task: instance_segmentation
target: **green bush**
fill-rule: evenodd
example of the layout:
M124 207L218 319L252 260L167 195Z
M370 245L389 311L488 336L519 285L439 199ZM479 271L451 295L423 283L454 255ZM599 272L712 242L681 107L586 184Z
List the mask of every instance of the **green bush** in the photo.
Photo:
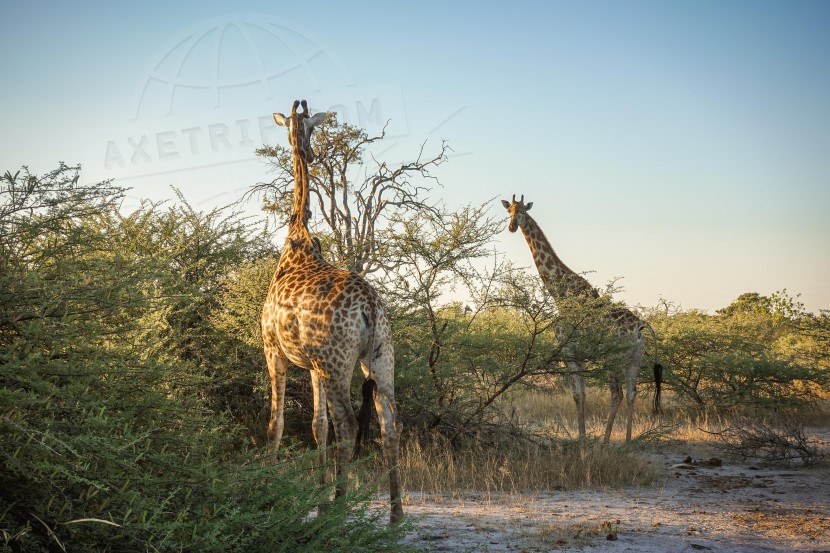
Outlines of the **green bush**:
M785 292L768 297L745 293L729 306L713 315L697 311L654 314L650 319L660 340L661 353L667 361L666 383L684 400L698 407L731 408L763 408L802 407L816 400L830 381L830 365L821 344L822 335L826 341L826 330L821 325L824 318L808 314Z
M311 551L396 550L395 532L385 528L386 513L369 514L366 495L352 495L335 503L316 518L308 516L331 491L318 486L314 456L287 455L277 464L263 465L247 447L248 437L233 420L233 409L218 396L218 367L230 365L225 346L245 340L224 334L210 323L228 267L252 256L247 241L231 239L240 226L213 224L201 227L181 225L181 220L204 220L187 207L161 214L145 208L127 219L117 214L122 191L106 183L78 185L78 168L62 166L39 179L25 170L3 176L0 196L0 382L0 549L15 551L216 551L255 550ZM171 240L151 240L166 234L150 230L167 216L177 221L169 226ZM199 237L218 230L231 240L203 243L204 253L197 247ZM131 231L130 221L144 221Z

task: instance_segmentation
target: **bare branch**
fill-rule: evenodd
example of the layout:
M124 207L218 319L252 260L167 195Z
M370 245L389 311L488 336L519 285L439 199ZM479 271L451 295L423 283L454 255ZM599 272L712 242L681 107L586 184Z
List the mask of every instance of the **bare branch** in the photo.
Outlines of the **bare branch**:
M438 208L429 203L427 197L431 189L425 182L440 183L430 170L446 161L449 148L445 140L434 156L426 158L426 142L421 145L414 161L392 166L365 153L370 146L385 139L388 122L378 135L369 137L362 129L346 124L339 124L331 114L312 137L317 162L310 168L309 190L316 211L314 231L322 234L327 259L339 266L364 274L386 268L380 257L382 235L393 213L439 213ZM262 197L268 209L287 219L293 187L293 168L289 151L282 146L266 147L257 150L257 154L272 159L271 166L277 176L269 183L259 183L250 189L246 196L256 195Z

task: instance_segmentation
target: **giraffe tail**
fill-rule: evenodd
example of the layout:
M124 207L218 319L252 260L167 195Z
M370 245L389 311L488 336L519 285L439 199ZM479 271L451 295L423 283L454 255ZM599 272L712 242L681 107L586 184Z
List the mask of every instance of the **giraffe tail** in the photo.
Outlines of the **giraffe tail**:
M367 441L372 417L372 405L374 401L374 396L377 386L376 382L371 378L367 378L362 387L362 403L357 415L358 426L358 430L355 441L354 458L356 459L360 454L363 444Z
M661 408L660 404L663 367L660 363L655 363L653 369L654 374L655 390L655 394L653 404L653 413L656 414L660 412Z

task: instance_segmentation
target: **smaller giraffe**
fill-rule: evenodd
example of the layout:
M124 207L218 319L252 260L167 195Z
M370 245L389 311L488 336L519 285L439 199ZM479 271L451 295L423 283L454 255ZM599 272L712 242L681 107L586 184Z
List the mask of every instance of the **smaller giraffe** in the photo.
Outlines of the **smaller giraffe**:
M331 416L337 444L335 452L337 476L342 476L351 459L358 425L351 403L350 390L354 367L359 362L367 382L373 381L375 386L364 387L364 400L372 398L381 424L381 432L390 480L391 522L399 522L403 517L398 466L399 431L394 395L394 355L391 330L384 308L376 291L359 275L333 267L322 258L319 242L310 236L307 223L310 217L308 190L308 163L314 159L310 140L314 127L322 122L325 112L310 116L304 100L302 112L296 112L300 102L295 101L290 116L274 113L275 123L288 128L295 182L293 202L285 245L281 251L277 269L270 284L261 317L262 332L271 385L271 414L268 431L268 451L277 451L282 437L286 374L289 364L309 370L314 394L314 417L312 429L320 451L320 462L325 467L328 426L327 411ZM347 490L346 478L337 480L336 496L342 496ZM328 482L328 471L323 469L323 482Z
M528 213L534 202L524 203L524 195L518 202L513 194L512 202L501 200L510 215L508 230L514 232L520 228L528 244L543 283L558 305L567 297L580 297L591 301L599 309L602 303L599 292L584 278L565 265L557 255L539 226ZM609 383L612 401L603 439L604 444L609 442L615 417L622 400L622 382L624 377L626 384L627 417L626 442L631 440L633 421L633 406L637 391L637 379L645 352L643 330L649 329L656 344L656 337L651 326L625 308L613 308L608 313L616 327L617 337L629 337L631 345L625 353L621 363L614 363L609 368ZM577 407L579 436L583 438L586 434L585 419L585 391L584 362L578 360L573 344L562 328L557 328L557 335L564 348L568 369L572 379L573 395ZM659 410L662 367L656 362L654 366L655 386L654 411Z

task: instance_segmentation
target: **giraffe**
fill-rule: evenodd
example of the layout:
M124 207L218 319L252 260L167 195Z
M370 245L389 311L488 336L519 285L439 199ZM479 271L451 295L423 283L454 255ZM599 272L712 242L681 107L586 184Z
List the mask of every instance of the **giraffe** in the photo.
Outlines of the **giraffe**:
M557 255L539 226L528 213L534 202L524 203L524 195L517 202L514 194L511 202L501 200L510 215L508 230L514 233L519 227L529 246L535 263L545 287L557 304L568 295L598 301L594 304L598 308L602 305L599 292L584 278L565 265ZM655 333L648 323L641 320L629 310L624 308L614 308L607 313L616 327L617 336L621 338L630 337L630 345L624 353L621 364L613 364L609 369L609 383L612 401L602 443L609 443L615 417L622 400L622 380L625 379L627 408L626 443L631 441L633 418L633 406L637 391L637 378L645 352L644 329L649 329L656 343ZM565 343L564 352L568 358L567 365L572 381L574 399L577 407L579 436L585 437L585 391L584 362L578 361L570 341L566 339L563 328L556 330L561 343ZM655 413L659 408L662 367L655 362L654 369L656 391L653 405Z
M358 425L350 400L350 385L355 365L359 361L368 384L374 383L374 395L369 391L381 424L381 433L390 479L391 522L400 522L403 516L398 468L399 431L394 395L394 354L390 326L378 294L365 280L355 273L333 267L323 259L318 242L310 236L307 224L309 219L308 165L314 158L310 140L313 129L325 119L324 111L311 116L304 99L301 112L296 111L301 102L295 100L290 117L276 112L273 117L278 125L287 127L292 154L295 185L287 237L263 307L261 325L271 388L271 412L268 430L268 452L276 452L283 434L286 373L289 364L309 370L313 389L314 411L312 431L320 452L320 464L325 467L328 427L327 410L332 419L336 442L335 471L340 477L351 459ZM341 497L348 490L345 478L337 478L335 497ZM329 482L329 472L324 468L322 474L323 483ZM364 400L368 394L364 384Z

